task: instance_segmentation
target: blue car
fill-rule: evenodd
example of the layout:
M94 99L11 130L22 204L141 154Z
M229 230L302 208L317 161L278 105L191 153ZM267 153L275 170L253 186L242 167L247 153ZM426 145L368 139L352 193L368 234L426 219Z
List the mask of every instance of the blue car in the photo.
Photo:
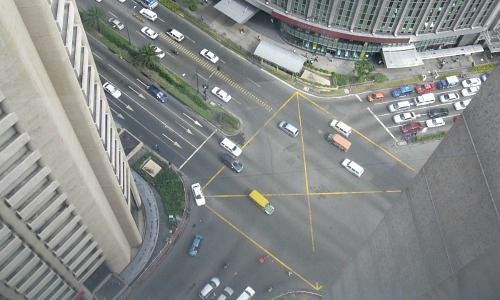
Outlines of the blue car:
M192 257L193 257L197 256L200 249L203 238L203 236L196 234L193 239L191 247L189 248L188 255Z
M397 88L392 90L391 93L394 98L402 97L403 96L407 96L415 92L413 86L407 85Z
M168 96L166 92L157 86L155 85L150 85L147 89L150 94L161 102L163 103L167 102L168 98Z

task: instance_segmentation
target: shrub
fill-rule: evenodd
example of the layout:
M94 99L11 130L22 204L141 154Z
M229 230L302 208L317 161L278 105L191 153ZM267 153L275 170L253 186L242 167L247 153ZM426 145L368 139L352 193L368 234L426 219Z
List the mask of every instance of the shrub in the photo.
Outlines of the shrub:
M332 72L331 75L331 85L334 86L343 86L348 84L351 82L352 78L351 76Z
M378 83L380 83L388 80L387 76L385 74L381 73L372 73L371 75L370 73L369 79L373 80Z
M493 63L482 64L474 66L472 69L473 72L480 73L490 72L494 70L495 69L497 64L496 62L491 62Z

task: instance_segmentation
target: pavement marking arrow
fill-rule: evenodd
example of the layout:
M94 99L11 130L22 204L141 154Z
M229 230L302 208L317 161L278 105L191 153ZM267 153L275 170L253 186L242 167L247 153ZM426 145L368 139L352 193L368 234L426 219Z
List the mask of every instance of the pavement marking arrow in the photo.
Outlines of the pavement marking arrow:
M162 133L163 136L173 143L173 145L181 149L182 149L182 145L181 147L180 144L177 142L168 137L166 134Z
M145 86L149 86L147 84L143 82L138 78L135 79L144 86L147 87Z
M137 91L133 88L130 86L128 86L129 88L130 89L137 94L140 98L145 99L144 95L141 93Z
M317 292L318 291L322 289L322 285L318 285L320 284L317 282L315 282L315 286L313 286L313 290L314 288Z
M185 130L188 134L193 135L192 131L190 129L183 126L179 123L180 122L175 121L176 124Z
M134 110L130 105L127 105L126 108L131 111L135 111Z
M119 114L118 112L117 117L124 120L125 118L124 117L120 112Z
M185 116L189 119L196 125L203 128L203 125L196 120L191 117L185 113L182 114Z

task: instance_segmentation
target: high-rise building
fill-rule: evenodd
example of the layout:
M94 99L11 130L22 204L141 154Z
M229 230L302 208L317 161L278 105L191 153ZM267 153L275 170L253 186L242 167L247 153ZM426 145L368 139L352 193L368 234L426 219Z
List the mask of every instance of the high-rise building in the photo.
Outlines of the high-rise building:
M267 13L275 20L284 39L293 45L312 52L331 55L338 58L356 60L363 53L369 54L380 53L385 55L387 67L401 67L421 64L424 59L482 52L483 48L479 46L471 47L485 39L483 35L493 28L500 12L500 3L496 0L246 0L246 2ZM241 16L240 23L250 18L256 11L247 5L236 4L244 0L226 1L218 8L230 17ZM429 55L418 54L430 50L434 50L453 49L455 51L439 51ZM399 54L403 57L395 59Z
M0 296L7 299L57 299L90 298L90 293L83 283L102 265L112 272L120 272L130 261L134 247L139 246L142 240L133 211L141 205L126 157L120 142L75 4L74 0L1 0L0 11Z
M438 299L500 299L500 163L498 152L500 145L500 109L498 96L500 92L500 69L496 69L463 113L462 119L457 120L445 137L413 180L409 188L404 190L399 201L388 211L371 236L334 280L333 288L329 291L330 299L353 300L369 299L374 300L399 299L411 300Z

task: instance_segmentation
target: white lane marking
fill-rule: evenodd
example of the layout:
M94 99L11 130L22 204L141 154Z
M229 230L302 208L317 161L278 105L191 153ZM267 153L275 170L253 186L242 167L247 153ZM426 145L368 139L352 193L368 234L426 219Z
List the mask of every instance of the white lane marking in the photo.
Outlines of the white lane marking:
M163 19L158 17L158 18L161 22L166 23Z
M178 169L180 171L187 162L200 150L203 146L217 131L217 129L215 129L203 142L185 161Z
M109 14L115 18L117 18L117 17L113 12L109 12Z
M248 80L256 85L256 86L260 87L262 86L252 80L248 78Z
M361 98L358 94L355 94L356 98L361 102L363 102Z
M93 51L93 56L99 59L99 60L103 60L103 58L98 55L94 52Z
M185 38L189 40L193 43L196 44L196 41L185 35Z
M125 78L128 78L126 76L116 69L116 68L109 64L107 64L109 67L119 74Z
M183 159L185 159L185 156L182 154L176 151L176 149L171 148L168 144L164 143L162 138L161 137L157 135L146 126L142 124L139 120L135 119L134 117L117 105L118 108L126 115L131 119L133 120L146 131L162 143L167 147L174 151L175 153ZM124 104L121 100L117 99L114 100L116 100L123 104ZM113 104L113 102L108 102L111 104ZM109 108L113 110L111 107Z
M165 134L163 132L162 135L163 136L171 142L173 143L173 145L181 149L182 149L182 146L177 142L172 139Z
M395 137L389 130L381 121L371 110L368 106L367 109L370 113L379 123L387 132L393 139L396 143L398 141Z

